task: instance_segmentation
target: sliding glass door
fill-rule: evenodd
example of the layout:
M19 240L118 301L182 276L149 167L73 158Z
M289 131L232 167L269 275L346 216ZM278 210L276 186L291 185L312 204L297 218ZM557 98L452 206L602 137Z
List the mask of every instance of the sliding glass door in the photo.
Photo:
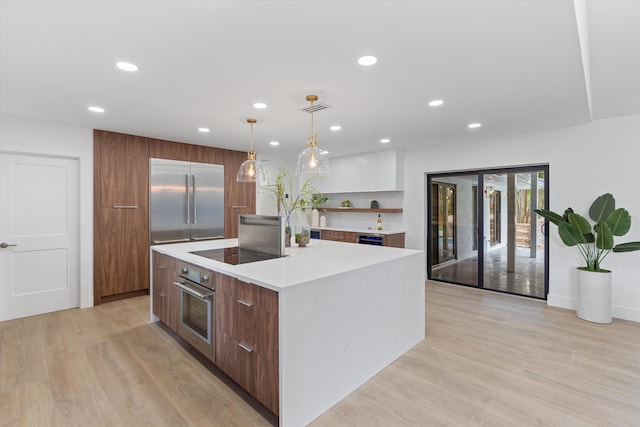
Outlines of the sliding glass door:
M546 206L548 187L548 166L542 166L469 171L427 175L427 251L427 269L429 279L477 287L543 299L547 299L548 279L547 267L548 263L547 238L542 234L543 219L537 216L533 210Z
M429 198L431 202L430 219L430 233L433 237L430 241L430 265L433 276L439 280L452 281L477 286L478 280L477 263L470 260L471 255L477 252L477 221L476 217L477 205L476 197L478 184L477 175L455 175L453 176L443 176L431 181Z

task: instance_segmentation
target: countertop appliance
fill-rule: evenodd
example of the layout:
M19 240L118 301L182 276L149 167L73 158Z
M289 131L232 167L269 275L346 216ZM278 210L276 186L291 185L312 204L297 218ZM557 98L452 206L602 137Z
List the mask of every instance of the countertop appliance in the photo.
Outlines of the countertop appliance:
M216 239L224 237L224 165L219 165L151 158L150 163L150 239L152 244L172 243L196 240Z
M238 246L236 247L202 250L190 252L190 253L210 259L235 265L260 261L277 258L285 256L284 247L284 218L280 216L257 215L239 214L238 241Z
M179 302L178 325L177 331L179 335L211 361L215 362L215 281L215 274L185 262L177 262L177 271L179 280L173 283L179 288Z
M383 246L384 244L384 236L379 234L359 234L357 239L357 243L361 244L365 244Z
M278 255L239 248L238 246L234 247L215 249L196 251L190 253L201 256L206 258L225 263L235 265L248 263L272 259L281 257Z

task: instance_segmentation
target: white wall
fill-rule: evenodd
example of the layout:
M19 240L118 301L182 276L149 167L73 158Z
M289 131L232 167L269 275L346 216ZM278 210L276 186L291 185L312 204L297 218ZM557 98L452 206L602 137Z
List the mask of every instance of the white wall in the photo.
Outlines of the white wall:
M0 152L27 153L32 154L37 153L78 159L79 166L80 188L79 211L80 225L79 273L80 283L80 307L88 307L93 306L93 133L92 129L65 126L51 123L0 116Z
M405 221L407 229L406 247L424 250L425 240L425 173L430 173L483 168L517 166L536 164L549 164L549 205L552 210L562 212L569 205L584 216L597 196L610 191L615 197L618 207L625 207L633 217L631 231L625 236L616 238L617 243L640 240L640 114L616 118L599 120L587 124L557 129L478 140L456 145L447 144L406 151L405 156ZM604 267L614 271L613 315L619 318L640 321L640 252L613 253L604 261ZM576 267L582 265L582 260L576 249L565 247L553 226L550 242L550 275L548 305L575 309L575 295Z

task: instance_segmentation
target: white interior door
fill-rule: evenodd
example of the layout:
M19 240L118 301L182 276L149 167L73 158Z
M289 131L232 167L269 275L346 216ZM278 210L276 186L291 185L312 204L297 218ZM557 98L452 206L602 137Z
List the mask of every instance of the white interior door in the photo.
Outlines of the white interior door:
M79 188L78 161L73 159L34 155L0 154L0 321L66 309L79 306Z

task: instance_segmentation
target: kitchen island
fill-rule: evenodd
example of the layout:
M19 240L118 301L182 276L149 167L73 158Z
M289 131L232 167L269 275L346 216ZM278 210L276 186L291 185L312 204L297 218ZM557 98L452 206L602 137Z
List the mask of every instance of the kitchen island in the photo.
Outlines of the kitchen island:
M189 252L237 246L237 239L222 240L154 246L152 250L276 292L278 297L279 417L281 426L302 426L307 424L346 396L424 338L425 334L424 289L424 256L422 251L314 240L305 248L293 247L287 248L285 257L240 265L233 265L200 257Z

